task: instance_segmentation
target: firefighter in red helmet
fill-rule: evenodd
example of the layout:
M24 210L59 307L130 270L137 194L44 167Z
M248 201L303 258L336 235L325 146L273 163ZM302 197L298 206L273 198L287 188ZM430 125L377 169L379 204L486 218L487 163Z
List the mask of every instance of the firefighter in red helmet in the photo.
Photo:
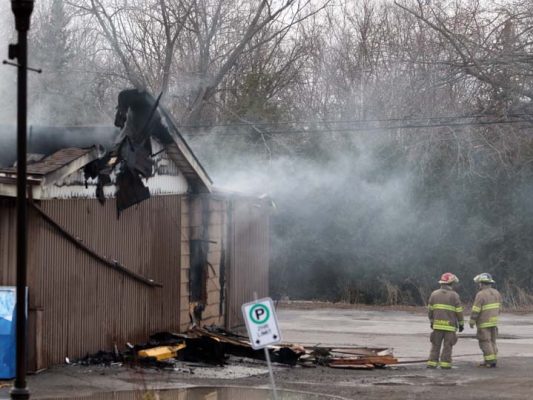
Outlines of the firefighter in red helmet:
M463 308L458 293L453 289L453 285L459 282L457 276L452 273L448 272L442 275L439 281L440 288L432 292L428 302L428 314L432 330L430 338L431 348L429 359L427 363L428 368L435 368L450 369L452 366L452 349L458 340L456 331L462 332L464 328Z

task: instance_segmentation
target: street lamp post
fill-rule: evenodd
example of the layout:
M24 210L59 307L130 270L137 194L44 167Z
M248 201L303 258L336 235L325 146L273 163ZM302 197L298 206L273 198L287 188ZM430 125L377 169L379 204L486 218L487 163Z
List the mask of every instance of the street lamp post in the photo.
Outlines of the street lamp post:
M26 201L27 183L27 58L27 35L30 25L30 20L34 4L34 0L11 0L12 8L15 19L15 27L18 32L18 43L9 46L9 59L18 59L17 96L17 215L17 233L16 252L17 262L16 285L17 289L16 296L16 376L14 386L10 394L12 399L29 399L30 393L26 385L27 342L26 337L26 317L27 299L26 295L27 277L27 205Z

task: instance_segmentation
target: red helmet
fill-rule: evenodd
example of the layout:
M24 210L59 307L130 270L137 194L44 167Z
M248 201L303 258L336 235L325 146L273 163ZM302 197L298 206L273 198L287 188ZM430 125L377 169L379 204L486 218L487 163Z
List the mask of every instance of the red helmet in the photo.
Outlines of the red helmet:
M442 275L439 281L439 284L450 284L459 282L459 280L455 274L448 272L447 272L443 274Z

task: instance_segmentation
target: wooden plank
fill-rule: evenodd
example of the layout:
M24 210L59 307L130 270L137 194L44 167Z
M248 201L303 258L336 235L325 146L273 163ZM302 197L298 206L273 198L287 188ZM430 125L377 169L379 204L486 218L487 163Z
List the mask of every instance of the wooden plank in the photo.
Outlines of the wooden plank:
M189 297L189 284L187 283L182 283L180 286L180 293L182 298L185 297L188 299Z
M333 365L329 364L328 366L332 368L341 369L345 369L364 370L370 370L375 369L375 366L371 364L351 365Z
M185 229L181 229L180 235L181 241L182 242L188 242L190 238L190 228L188 227Z
M190 255L190 246L188 242L182 242L180 246L181 252L180 254L183 256L184 255Z
M183 310L185 311L181 311L180 318L180 325L186 324L186 325L190 323L190 318L188 310Z
M219 317L208 317L210 318L202 319L202 324L207 326L208 325L221 325L221 318Z
M217 277L219 273L219 266L221 259L222 255L222 251L220 250L213 250L208 253L208 262L212 265L216 272ZM213 271L210 268L210 275L211 277Z
M202 314L203 320L207 318L218 317L220 316L219 309L219 303L215 303L207 305L203 313Z
M334 358L330 360L330 365L362 365L366 364L381 365L388 365L397 364L398 360L391 356L364 356L359 358Z
M180 298L180 311L186 310L188 314L190 306L190 301L188 295L181 295Z
M211 240L211 243L209 243L209 252L220 251L222 250L222 235L213 235L209 234L209 240Z
M214 293L219 297L220 295L220 284L218 281L218 279L209 279L207 283L207 291L208 295Z
M209 225L222 225L223 223L223 212L221 211L214 211L209 214Z
M212 243L212 245L219 245L223 237L223 226L221 225L210 225L208 231L208 239L213 242L217 242L216 243Z
M180 268L183 270L189 270L190 268L190 255L188 254L182 254L180 258Z
M217 290L215 290L208 293L207 294L207 298L206 300L207 304L214 304L219 302L220 300L220 292Z
M189 280L189 269L184 269L182 268L180 272L180 283L183 284L188 284Z
M182 215L190 213L189 212L189 197L187 196L181 196L181 211Z
M196 225L190 227L190 239L195 240L201 239L202 237L202 226Z

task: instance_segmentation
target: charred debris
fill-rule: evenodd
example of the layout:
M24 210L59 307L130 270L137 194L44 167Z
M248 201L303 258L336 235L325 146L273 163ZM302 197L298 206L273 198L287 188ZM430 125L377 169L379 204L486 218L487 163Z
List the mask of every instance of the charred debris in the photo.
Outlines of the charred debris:
M117 216L124 210L149 198L151 193L142 180L152 177L156 168L154 159L169 145L173 144L180 134L171 116L159 103L160 97L155 98L147 91L135 89L127 89L119 92L114 123L115 128L104 126L80 127L56 127L30 126L28 133L28 165L39 162L57 151L67 148L88 148L96 145L100 154L99 158L84 166L85 185L88 189L88 179L96 179L96 198L103 204L106 200L103 187L117 185L116 200ZM8 168L16 165L16 143L11 139L14 135L10 126L0 125L0 167ZM182 137L179 143L183 143ZM153 148L154 143L157 148Z
M254 350L246 337L223 329L216 326L203 327L193 326L187 333L181 334L177 333L161 332L150 336L148 342L134 345L127 343L125 351L119 351L117 347L111 352L100 351L94 354L89 354L73 364L83 365L101 365L105 366L120 365L140 366L151 368L179 370L178 366L183 363L189 366L223 366L228 364L231 356L241 359L247 359L265 361L263 350ZM269 345L268 350L273 362L289 366L313 367L322 366L335 368L371 370L377 368L381 368L398 363L391 350L383 348L351 347L341 347L337 348L318 346L307 347L295 344Z
M83 168L87 187L87 179L97 179L96 196L102 205L105 201L104 186L112 184L112 174L116 177L115 183L117 187L116 200L117 216L124 210L149 198L150 194L149 190L144 184L142 179L152 177L154 164L153 159L155 155L152 148L152 139L156 140L163 146L171 144L173 140L167 124L173 124L168 118L164 122L158 109L161 93L157 99L147 92L135 89L127 89L119 93L114 125L121 129L120 133L113 146L103 157L92 162Z

